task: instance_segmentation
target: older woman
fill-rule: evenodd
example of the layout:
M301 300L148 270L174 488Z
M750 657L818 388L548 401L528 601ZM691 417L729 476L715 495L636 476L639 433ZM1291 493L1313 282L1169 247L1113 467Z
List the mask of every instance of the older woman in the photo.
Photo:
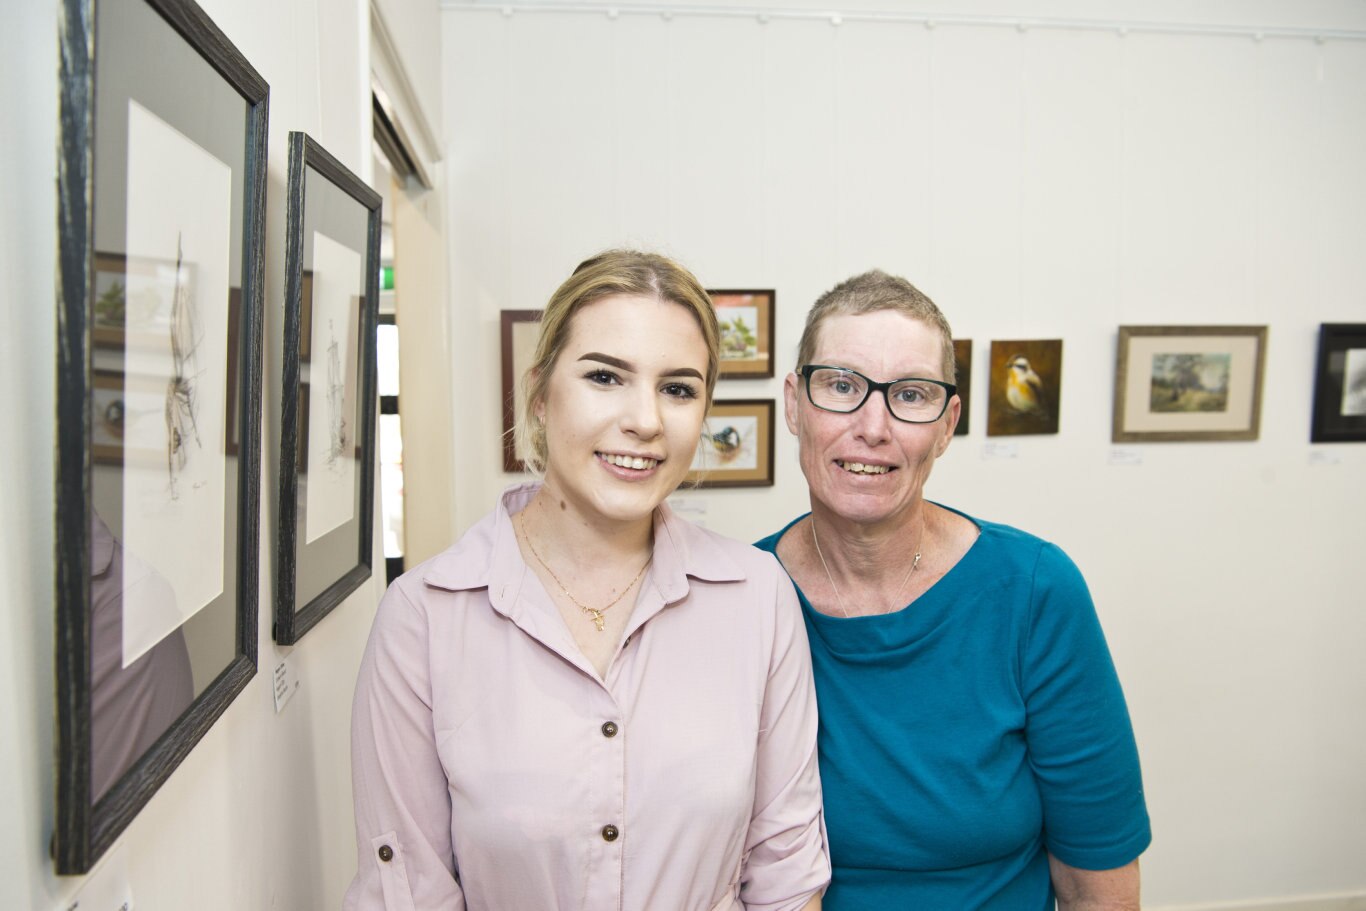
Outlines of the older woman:
M526 911L597 909L713 911L817 909L829 875L815 750L816 716L807 643L792 585L771 556L678 520L663 502L688 473L718 373L718 325L710 300L692 275L667 258L613 250L584 262L550 299L525 393L529 458L545 480L508 489L495 509L448 550L395 581L380 605L360 672L353 712L353 767L360 868L346 896L346 909Z
M1118 680L1084 580L1062 550L1019 530L974 518L924 499L924 487L935 462L949 446L960 413L950 329L940 310L906 280L873 271L850 279L819 298L808 316L795 371L785 381L786 421L799 442L801 467L809 484L811 511L758 545L776 553L798 587L811 645L821 716L819 746L833 868L826 911L902 908L1044 910L1056 901L1062 909L1138 908L1138 856L1151 841L1135 744Z

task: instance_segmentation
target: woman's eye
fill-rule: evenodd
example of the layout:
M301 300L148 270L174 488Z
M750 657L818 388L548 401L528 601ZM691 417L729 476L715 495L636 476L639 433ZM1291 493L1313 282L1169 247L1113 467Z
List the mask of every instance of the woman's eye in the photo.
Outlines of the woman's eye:
M584 376L591 382L598 385L610 385L619 384L619 379L616 374L606 370L593 370Z
M924 400L926 396L923 390L915 387L907 387L900 390L896 393L897 398L906 403L911 404L918 403Z
M841 395L847 395L854 392L854 386L851 381L843 379L837 379L830 383L831 391Z
M662 389L663 393L667 396L684 399L692 399L697 397L697 391L695 387L685 383L668 383Z

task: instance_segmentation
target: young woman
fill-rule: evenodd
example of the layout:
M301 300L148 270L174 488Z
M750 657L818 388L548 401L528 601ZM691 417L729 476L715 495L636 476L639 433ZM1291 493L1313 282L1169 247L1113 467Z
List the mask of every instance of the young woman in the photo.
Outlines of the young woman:
M665 257L613 250L583 263L553 296L543 314L541 339L523 393L528 419L520 434L543 482L516 486L452 548L397 580L381 603L360 672L353 714L353 769L360 868L346 896L346 909L716 911L817 909L829 876L816 757L815 701L805 631L792 587L773 557L680 521L663 502L689 471L718 371L716 314L696 278Z

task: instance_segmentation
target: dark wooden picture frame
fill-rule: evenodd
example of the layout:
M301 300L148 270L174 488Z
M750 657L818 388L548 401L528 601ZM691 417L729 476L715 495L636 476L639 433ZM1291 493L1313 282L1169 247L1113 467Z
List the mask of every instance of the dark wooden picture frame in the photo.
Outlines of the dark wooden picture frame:
M776 291L772 289L709 289L707 293L712 299L716 309L721 337L721 357L718 379L749 379L770 378L774 377L774 332L776 313Z
M382 198L306 133L289 133L289 174L286 231L286 296L283 365L274 638L280 645L294 644L372 575L376 428L376 350ZM332 333L329 346L310 343L314 330L324 328ZM336 306L344 308L342 326L322 318ZM325 507L340 512L312 525ZM300 496L300 479L306 477L304 495ZM348 351L347 338L354 338L354 351ZM324 266L324 244L331 267Z
M1120 326L1117 345L1112 442L1196 442L1252 441L1258 439L1267 338L1267 326Z
M61 51L56 504L56 808L52 850L57 874L84 874L113 843L257 672L257 640L263 258L269 86L193 0L63 0L59 32ZM96 271L116 269L134 234L126 219L177 219L176 200L195 188L167 182L148 193L145 174L177 148L193 148L224 175L223 220L210 211L184 229L192 243L209 236L214 278L191 290L180 286L182 263L174 258L170 340L159 336L176 360L174 380L189 385L195 374L181 375L177 305L213 320L212 332L227 334L227 301L215 292L230 285L239 289L236 364L213 347L211 381L199 399L161 383L168 406L174 391L188 417L228 412L216 390L232 383L241 453L233 457L205 446L191 456L222 484L223 526L199 520L193 527L211 529L223 546L221 590L212 601L189 607L190 620L139 657L115 639L112 666L99 648L111 614L123 625L128 589L109 585L111 567L120 579L136 565L156 562L143 527L130 549L127 522L141 507L120 500L129 460L122 452L94 451L92 428L96 368L117 387L143 354L96 314ZM205 671L203 686L187 679L184 700L162 708L166 725L149 744L122 739L127 755L113 765L93 732L126 730L122 715L108 714L110 697L95 662L117 680L190 626L200 606L231 617L231 633L209 643L224 659ZM154 156L130 150L135 110L163 136L175 133L183 146L162 145ZM160 456L163 473L170 471L169 500L178 496L172 461L182 440L168 420L162 430L174 444ZM95 511L100 497L118 502L118 520ZM194 426L208 434L216 441L225 429ZM194 98L194 112L185 111L183 98Z
M973 344L971 339L954 339L952 342L955 354L956 368L954 381L961 404L960 417L955 429L955 436L963 436L968 434L970 412Z
M776 405L774 399L727 399L714 400L703 425L701 440L685 483L697 488L766 487L774 485L775 445L774 437Z
M514 432L518 416L517 385L530 365L530 359L539 336L539 324L542 310L502 310L500 317L502 435L503 470L510 473L527 471L522 456L518 451Z
M1320 325L1317 353L1310 440L1316 443L1366 442L1366 323L1326 323Z

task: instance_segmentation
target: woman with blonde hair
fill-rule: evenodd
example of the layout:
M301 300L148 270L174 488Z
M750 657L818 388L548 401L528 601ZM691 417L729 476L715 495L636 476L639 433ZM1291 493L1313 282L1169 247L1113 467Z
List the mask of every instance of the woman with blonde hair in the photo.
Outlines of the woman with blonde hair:
M395 581L380 605L360 672L354 706L352 740L359 870L346 896L346 909L722 911L817 909L829 875L815 750L816 714L806 636L792 586L772 556L683 522L664 503L690 469L719 368L717 322L710 300L693 275L662 255L611 250L581 264L546 305L535 361L524 382L526 452L544 480L509 488L495 509L448 550Z

